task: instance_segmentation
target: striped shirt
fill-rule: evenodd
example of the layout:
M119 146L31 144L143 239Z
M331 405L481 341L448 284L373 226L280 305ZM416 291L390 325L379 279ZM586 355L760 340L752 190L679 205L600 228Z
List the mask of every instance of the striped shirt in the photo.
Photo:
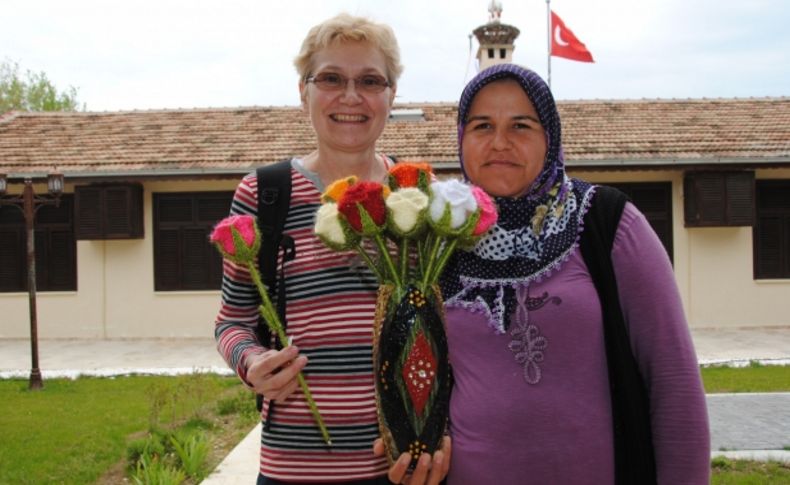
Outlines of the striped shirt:
M337 252L326 247L313 233L315 213L320 205L320 192L314 183L298 170L292 168L292 194L284 231L295 240L297 258L285 264L288 334L308 361L303 372L332 438L331 449L325 445L299 387L285 402L277 401L268 428L262 431L260 473L268 477L285 481L327 483L366 479L385 475L388 467L385 457L375 457L372 452L373 441L379 436L377 420L372 361L373 324L378 282L355 252ZM222 302L215 329L219 352L246 383L245 356L266 351L255 339L253 330L258 320L259 295L246 270L225 260L222 290ZM231 213L257 216L257 186L256 173L243 177L234 195ZM269 401L264 399L263 417L268 413Z

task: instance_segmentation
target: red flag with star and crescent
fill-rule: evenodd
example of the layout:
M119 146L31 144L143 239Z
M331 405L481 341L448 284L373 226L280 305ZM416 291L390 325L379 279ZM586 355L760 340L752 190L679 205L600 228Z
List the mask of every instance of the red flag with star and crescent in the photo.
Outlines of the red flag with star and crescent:
M551 10L551 56L561 57L582 62L594 62L592 55L586 47L574 34L571 30L567 28L561 18Z

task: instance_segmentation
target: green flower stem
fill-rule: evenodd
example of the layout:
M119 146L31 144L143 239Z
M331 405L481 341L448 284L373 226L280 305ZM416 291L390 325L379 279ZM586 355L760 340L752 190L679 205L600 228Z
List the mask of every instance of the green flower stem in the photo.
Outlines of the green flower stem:
M419 277L423 277L425 268L424 261L425 258L424 253L424 248L422 239L417 239L417 256L419 273ZM427 234L426 239L431 236Z
M455 237L447 244L439 258L439 262L437 263L428 280L428 285L433 285L441 274L443 270L450 258L454 251L459 239L458 237Z
M388 250L384 241L379 233L374 234L374 238L381 254L381 256L385 263L389 271L392 276L393 281L396 288L401 289L402 287L399 275L391 258Z
M406 282L408 278L409 254L409 238L403 238L399 247L400 253L399 257L400 269L400 275L401 281Z
M423 275L422 286L421 290L424 292L427 290L429 283L430 276L433 270L434 264L438 254L439 249L444 238L436 237L433 241L433 246L431 249L431 253L428 260L428 264L426 269Z
M262 304L258 309L272 332L276 334L282 346L286 348L289 344L287 336L276 312L266 289L256 268L251 262L247 262L247 267L252 278L262 298ZM302 372L299 372L297 376L298 381L312 414L314 419L320 430L323 438L326 443L331 446L332 442L330 436L321 416L317 406Z
M384 278L377 265L373 261L368 254L364 249L361 244L361 242L358 242L355 248L359 254L365 261L368 266L375 274L378 281L384 281Z

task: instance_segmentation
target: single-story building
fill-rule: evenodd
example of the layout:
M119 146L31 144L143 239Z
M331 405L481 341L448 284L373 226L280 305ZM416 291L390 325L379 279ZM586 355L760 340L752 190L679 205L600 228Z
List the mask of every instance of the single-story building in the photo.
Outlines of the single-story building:
M255 107L251 108L110 112L32 113L11 112L0 116L0 178L7 179L7 197L21 192L25 178L32 178L36 194L47 194L46 175L57 171L65 175L65 190L59 206L40 206L35 223L39 338L210 337L219 303L220 259L206 240L212 224L226 215L237 180L258 166L311 151L316 143L308 118L298 107ZM789 326L790 318L790 98L777 98L583 101L560 101L566 162L572 175L623 188L651 222L669 252L691 327ZM459 175L456 145L456 107L451 102L396 105L378 148L402 161L428 161L440 175ZM24 216L14 206L0 204L0 338L26 338L29 334Z

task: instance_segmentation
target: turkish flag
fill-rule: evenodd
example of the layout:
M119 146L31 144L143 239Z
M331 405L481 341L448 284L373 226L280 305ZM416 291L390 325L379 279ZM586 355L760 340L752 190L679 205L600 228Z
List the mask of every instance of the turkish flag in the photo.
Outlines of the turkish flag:
M551 55L555 56L583 62L594 62L591 54L584 44L575 36L571 30L567 28L562 20L551 10Z

